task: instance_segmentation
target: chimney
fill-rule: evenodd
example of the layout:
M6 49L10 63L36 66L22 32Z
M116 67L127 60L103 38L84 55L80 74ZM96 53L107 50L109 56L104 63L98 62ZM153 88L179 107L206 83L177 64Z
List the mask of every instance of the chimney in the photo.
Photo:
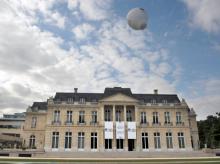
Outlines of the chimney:
M77 93L78 89L79 88L74 88L74 93Z
M154 89L154 94L158 94L158 89Z

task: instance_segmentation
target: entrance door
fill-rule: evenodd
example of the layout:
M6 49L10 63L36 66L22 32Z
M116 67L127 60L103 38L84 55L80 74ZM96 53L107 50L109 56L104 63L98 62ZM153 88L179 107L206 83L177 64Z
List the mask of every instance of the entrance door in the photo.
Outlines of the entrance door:
M128 151L134 151L135 147L135 140L133 139L128 139Z

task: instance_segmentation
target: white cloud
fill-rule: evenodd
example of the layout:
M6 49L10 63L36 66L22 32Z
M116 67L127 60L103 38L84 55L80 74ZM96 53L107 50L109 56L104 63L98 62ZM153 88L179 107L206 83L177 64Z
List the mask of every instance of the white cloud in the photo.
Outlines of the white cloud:
M190 105L192 105L195 109L195 110L198 115L198 119L204 119L209 115L213 115L217 112L219 112L220 100L220 95L219 97L220 89L220 79L209 79L207 80L202 80L194 82L193 81L190 87L189 88L189 92L192 94L189 96L187 96L188 101Z
M150 93L154 88L158 88L160 93L175 93L175 84L171 81L166 80L167 74L174 74L176 66L171 62L168 51L159 47L153 39L153 35L148 30L139 32L131 30L127 25L126 20L120 18L112 15L113 19L106 21L100 21L100 25L92 25L87 22L75 24L73 31L77 39L87 39L92 32L92 42L83 42L80 44L74 40L71 43L70 51L62 48L62 44L67 42L50 31L47 31L43 28L38 26L38 16L36 12L38 10L46 16L42 21L47 21L47 17L53 18L53 13L57 11L53 9L53 1L39 3L34 1L33 4L21 1L16 1L15 3L0 5L5 10L0 10L1 15L4 15L5 19L0 19L0 76L2 77L0 81L2 95L8 95L2 100L6 102L0 108L5 112L11 112L17 110L23 110L34 101L45 101L48 97L53 95L58 91L72 91L74 87L78 87L79 91L88 92L103 92L104 88L117 86L130 87L133 92ZM79 12L85 16L85 11L81 9L83 5L86 5L93 3L90 10L91 14L88 20L98 20L106 19L107 15L101 13L108 12L105 14L110 14L106 9L111 8L110 1L102 1L98 4L99 1L88 1L88 4L83 1L77 1L77 3L72 5L72 12L78 7L80 7ZM155 72L151 67L152 65L158 67ZM64 26L61 20L60 27ZM103 3L109 3L106 5L100 5ZM11 99L15 103L9 103ZM105 16L100 18L99 14ZM21 10L19 8L26 8Z
M112 0L82 0L84 1L78 0L68 0L68 8L71 10L79 9L83 16L85 18L89 20L103 20L107 18L110 19L110 16L112 12L111 9Z
M51 25L53 25L63 29L64 27L65 29L66 18L63 16L57 11L53 9L53 7L55 4L56 3L62 3L62 1L48 0L47 1L43 0L34 0L30 1L20 0L16 1L10 0L8 2L3 0L0 5L5 7L6 3L8 8L9 6L14 13L18 17L24 21L29 24L35 24L45 22L43 23L48 23Z
M220 11L219 9L220 5L220 1L218 0L183 0L184 4L185 3L189 10L191 18L191 22L193 25L202 29L209 32L220 32Z
M74 34L76 38L77 39L81 39L79 40L85 39L87 38L89 34L95 30L95 29L96 28L91 25L87 23L82 23L84 24L81 24L73 28L72 31Z

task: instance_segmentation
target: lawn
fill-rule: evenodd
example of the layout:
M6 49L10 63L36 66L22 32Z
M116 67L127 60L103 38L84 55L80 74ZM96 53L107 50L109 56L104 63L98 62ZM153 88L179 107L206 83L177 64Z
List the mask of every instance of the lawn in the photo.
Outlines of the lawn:
M2 163L13 164L18 162L20 163L22 162L30 164L39 163L63 163L85 163L83 164L92 163L98 163L102 164L106 163L111 164L123 164L127 163L134 164L138 164L138 163L142 164L146 163L147 164L163 164L165 163L170 164L175 163L182 164L186 163L191 164L209 164L211 163L220 164L220 158L198 158L188 159L190 158L182 159L184 158L180 159L46 159L26 158L6 158L2 157L4 158L0 158L0 163Z

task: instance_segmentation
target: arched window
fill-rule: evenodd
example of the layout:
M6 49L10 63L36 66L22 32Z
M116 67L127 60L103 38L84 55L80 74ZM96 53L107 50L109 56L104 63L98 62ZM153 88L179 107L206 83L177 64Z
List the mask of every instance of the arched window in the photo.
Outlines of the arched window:
M34 147L35 149L35 136L33 135L31 135L29 141L29 148L33 149Z

